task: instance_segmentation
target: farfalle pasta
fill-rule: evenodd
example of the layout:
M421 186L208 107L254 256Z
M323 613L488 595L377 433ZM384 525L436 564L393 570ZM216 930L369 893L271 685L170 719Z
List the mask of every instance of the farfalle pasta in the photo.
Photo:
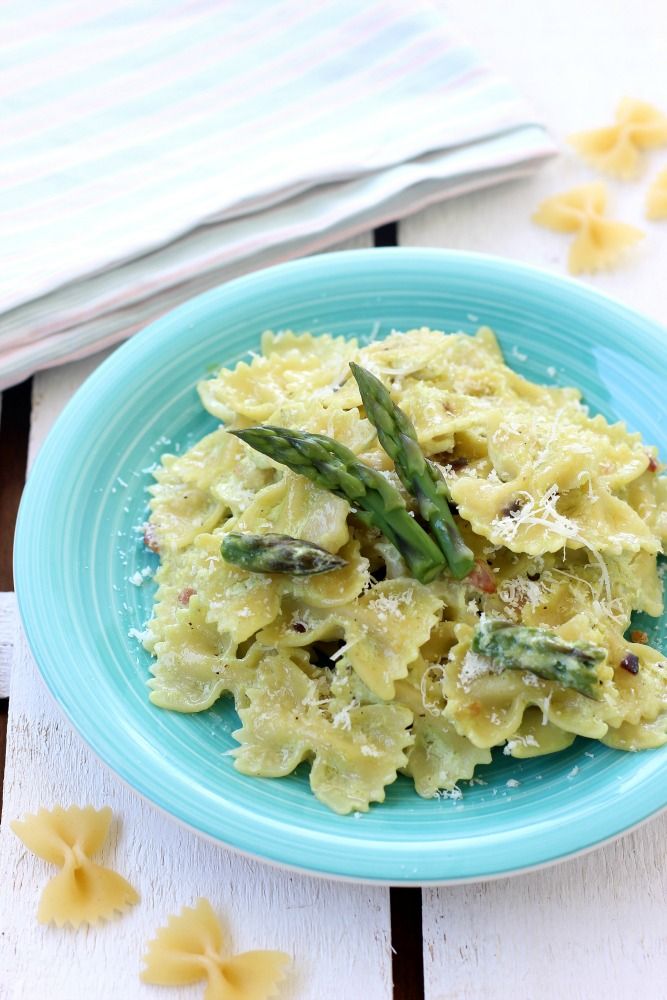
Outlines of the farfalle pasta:
M569 138L570 143L589 164L614 177L624 180L635 178L640 169L642 151L667 145L667 117L649 103L625 97L618 105L615 125L575 134Z
M159 929L148 945L141 976L142 982L165 986L182 986L206 980L204 1000L267 1000L276 997L290 957L279 951L251 951L233 955L226 955L220 923L208 899L199 899L194 907L184 907L179 914L168 918L167 925Z
M646 198L646 215L649 220L662 220L667 219L667 168L659 173L650 186Z
M576 187L565 193L548 198L541 203L533 216L533 221L554 231L577 234L569 250L568 267L571 273L595 272L613 267L626 250L644 237L643 232L636 227L608 219L605 215L608 197L606 186L599 181Z
M408 708L398 703L355 703L339 683L339 695L323 684L323 677L310 678L301 661L281 651L265 654L258 664L250 687L245 690L250 704L237 710L243 726L233 734L241 746L233 752L236 764L243 773L257 776L280 777L289 774L304 760L311 760L310 783L315 795L335 811L343 813L367 809L370 801L383 801L385 786L395 780L397 770L407 764L406 749L413 741L409 732L412 716ZM327 704L328 712L322 712L323 703Z
M35 814L11 823L12 829L28 848L39 857L62 869L43 889L38 910L38 920L43 923L54 922L58 927L68 924L76 928L83 924L92 924L121 912L139 901L139 895L124 878L115 872L92 862L91 856L100 850L107 838L113 813L108 806L98 811L91 806L83 807L71 806L67 809L58 806L51 810L41 809Z
M667 744L667 666L662 652L625 637L633 609L660 616L663 605L658 563L667 535L667 486L655 449L622 426L589 414L575 389L532 384L506 366L492 331L484 327L474 337L419 328L361 347L353 339L265 334L264 355L201 384L201 401L227 423L180 456L164 456L153 489L148 536L161 555L156 602L145 645L155 655L149 697L158 707L185 712L203 711L221 696L233 697L240 721L231 757L237 770L252 776L281 777L307 762L313 794L340 814L367 810L402 773L423 797L450 792L490 761L494 746L517 758L558 752L582 735L628 750ZM408 551L399 549L362 508L236 438L255 420L296 435L306 431L345 445L345 454L372 471L417 523L427 524L378 436L349 367L353 361L375 375L412 424L417 446L454 510L454 527L471 562L459 579L444 569L421 581L410 571ZM557 675L506 665L475 651L476 638L488 622L576 651L593 650L595 692ZM225 560L221 550L228 535L285 537L322 547L344 562L317 576L255 571Z

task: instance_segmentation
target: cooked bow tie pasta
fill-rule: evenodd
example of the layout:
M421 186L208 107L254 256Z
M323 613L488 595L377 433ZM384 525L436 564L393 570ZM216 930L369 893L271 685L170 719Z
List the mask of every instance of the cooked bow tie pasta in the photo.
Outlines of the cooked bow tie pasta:
M150 698L157 707L183 712L203 712L224 694L233 696L240 721L233 765L244 774L278 778L308 760L314 796L340 814L367 809L401 773L409 775L421 797L452 791L500 746L514 758L554 753L582 734L619 749L637 750L667 743L667 663L642 633L628 632L633 609L658 617L663 610L658 558L667 535L667 485L654 449L624 427L589 415L576 389L532 384L506 366L492 331L484 327L473 337L418 328L360 348L353 339L265 333L260 355L199 384L203 406L224 424L180 456L165 454L155 476L146 542L160 553L159 587L145 645L155 656Z

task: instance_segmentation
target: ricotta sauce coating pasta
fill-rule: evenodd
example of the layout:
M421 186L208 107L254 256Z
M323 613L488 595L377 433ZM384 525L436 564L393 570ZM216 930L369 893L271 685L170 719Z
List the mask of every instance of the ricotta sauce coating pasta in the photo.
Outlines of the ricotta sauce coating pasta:
M199 384L203 407L225 423L181 455L166 454L155 474L148 537L161 556L155 607L145 643L155 658L149 696L156 707L183 712L205 711L221 696L232 696L240 719L233 765L244 774L279 777L307 761L314 795L337 813L365 811L401 773L410 776L422 797L452 791L499 747L516 758L555 753L580 734L629 751L667 744L667 664L661 651L625 638L633 609L658 617L663 608L658 563L667 535L667 478L661 476L656 450L620 424L589 414L576 389L532 384L505 364L492 330L482 327L475 336L417 328L359 348L355 340L293 333L263 334L262 353ZM329 435L397 486L414 515L417 504L405 492L365 413L349 363L353 360L380 378L415 426L421 450L443 471L461 533L478 561L473 573L458 582L445 572L428 585L411 578L398 550L345 501L250 448L227 431L263 424ZM523 669L497 671L470 649L475 627L489 617L515 625L550 629L566 641L591 643L607 652L599 669L600 697L596 700ZM313 577L253 573L222 560L221 541L228 532L277 533L311 541L346 560L339 569Z

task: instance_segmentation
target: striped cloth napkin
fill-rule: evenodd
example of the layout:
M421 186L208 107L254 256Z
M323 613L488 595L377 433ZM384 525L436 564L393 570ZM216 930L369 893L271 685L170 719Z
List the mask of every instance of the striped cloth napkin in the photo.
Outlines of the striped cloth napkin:
M0 7L3 60L0 70L0 103L5 113L0 138L0 389L41 368L78 358L123 339L183 300L244 271L313 251L444 198L526 173L555 150L550 138L509 84L486 68L455 33L439 8L426 0L193 0L186 2L140 0L6 0Z

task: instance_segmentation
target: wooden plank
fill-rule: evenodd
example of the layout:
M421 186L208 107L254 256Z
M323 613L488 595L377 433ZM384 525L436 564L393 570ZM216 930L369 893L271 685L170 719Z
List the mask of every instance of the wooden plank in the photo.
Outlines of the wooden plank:
M280 947L294 956L294 965L280 996L288 1000L336 1000L361 996L368 1000L389 1000L392 991L389 893L387 889L351 885L287 873L225 850L189 832L124 786L88 750L47 694L20 631L17 636L12 670L4 812L0 838L0 885L11 886L12 917L4 939L17 997L38 995L44 988L44 970L49 969L49 996L54 1000L161 997L161 990L140 986L137 977L143 945L168 914L202 895L207 896L225 919L234 948ZM136 883L143 902L123 918L94 931L73 935L38 926L34 916L39 890L49 874L49 867L27 852L9 830L7 821L42 806L75 803L111 804L119 820L102 860L114 865ZM34 406L29 455L31 464L49 428L77 386L100 361L98 356L35 377ZM174 1000L201 997L201 986L169 991Z
M426 890L422 893L426 1000L552 1000L565 996L580 1000L605 996L654 1000L663 996L667 956L666 876L664 863L667 816L661 816L625 838L588 855L539 872L483 884ZM597 176L580 162L563 142L570 132L611 122L616 101L626 94L661 103L667 90L667 64L664 59L664 4L659 0L647 0L638 19L634 7L614 4L613 15L602 0L585 5L571 0L516 0L511 4L493 0L471 5L445 0L441 3L491 64L516 82L563 145L562 155L533 177L436 205L400 223L399 242L403 245L438 246L498 254L564 273L570 237L542 230L531 222L530 215L542 199ZM665 162L665 150L650 153L641 183L624 185L610 182L610 214L647 230L647 240L614 271L583 280L665 323L664 275L667 264L667 230L642 218L646 183Z
M658 1000L663 997L667 962L667 871L664 863L667 838L667 814L596 852L538 872L491 882L424 891L425 993L427 1000L570 1000L588 1000L605 997L627 1000Z

